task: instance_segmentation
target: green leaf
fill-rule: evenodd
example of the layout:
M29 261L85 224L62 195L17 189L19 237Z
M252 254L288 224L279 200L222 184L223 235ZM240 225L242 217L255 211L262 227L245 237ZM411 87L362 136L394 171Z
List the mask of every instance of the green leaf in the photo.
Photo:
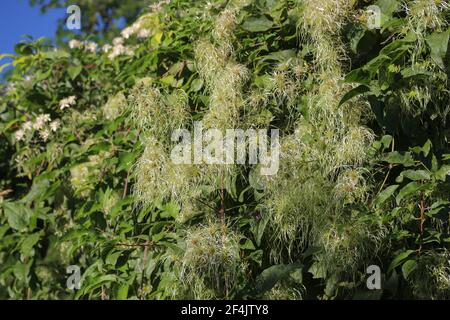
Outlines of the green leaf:
M416 261L414 260L407 260L402 266L402 273L405 279L407 280L411 273L417 269L418 265Z
M105 258L105 263L110 265L115 266L119 257L121 256L122 252L120 251L116 251L107 255L106 260Z
M203 87L203 85L204 83L202 79L198 78L199 79L194 79L191 84L191 91L196 92L200 91Z
M32 260L29 260L31 261L27 264L23 263L19 261L16 263L13 269L13 272L16 279L22 282L28 282L28 276L30 269L31 263L32 265Z
M103 275L97 278L95 278L84 288L83 292L90 292L98 288L107 283L115 283L120 282L120 278L118 276L111 274L106 274L108 275Z
M74 80L81 72L82 71L82 67L80 66L72 66L67 69L68 73L71 79Z
M59 59L65 59L70 57L69 51L68 53L67 51L60 49L53 51L48 51L44 53L44 57L48 59L54 60Z
M161 207L162 212L160 214L161 218L172 218L176 219L181 209L179 205L177 203L173 202L169 202Z
M427 141L422 148L423 153L425 157L427 157L431 149L432 143L429 139Z
M8 224L7 226L6 224L2 226L0 226L0 241L3 238L6 233L10 228Z
M128 284L124 284L120 286L117 293L117 299L120 300L126 300L128 296L129 286Z
M253 32L263 32L268 30L272 28L273 24L273 22L265 17L266 16L264 16L257 18L253 17L248 19L242 24L242 28L248 31Z
M396 198L397 205L398 204L400 204L401 200L402 200L407 196L413 194L418 191L422 189L423 189L423 185L415 181L408 184L404 187L401 189Z
M385 202L388 198L392 196L397 189L398 189L399 185L392 185L388 187L379 194L375 202L376 206L379 206Z
M132 152L124 152L119 154L119 164L116 170L116 173L118 173L122 171L122 170L126 170L125 171L130 169L136 159L136 154Z
M24 202L28 204L29 205L30 204L37 199L41 198L46 195L45 194L48 189L50 184L49 180L45 179L35 179L31 188L29 192L22 200Z
M387 55L379 53L381 54L370 61L364 66L364 70L368 71L372 75L378 74L377 73L382 67L390 63L391 63L392 59Z
M431 176L429 172L424 170L406 170L402 172L401 172L399 176L397 177L396 182L400 183L403 182L403 178L405 177L409 179L414 181L423 180L430 180Z
M246 239L246 242L245 243L240 245L240 248L244 250L254 250L255 248L254 244L253 243L250 239Z
M379 6L382 13L388 16L392 16L395 11L397 11L397 9L400 3L396 0L378 0L377 2L376 0L376 5Z
M261 241L265 231L267 225L270 219L270 214L268 213L264 213L262 217L262 218L257 225L256 230L255 238L256 244L259 247L261 245Z
M450 29L445 32L435 32L427 37L426 41L431 51L431 57L441 68L445 68L444 63L443 59L444 59L447 53L448 46L450 33Z
M280 281L289 278L290 274L302 268L302 264L289 264L285 265L281 264L279 265L275 265L268 268L263 271L256 279L255 284L255 288L259 294L263 293L271 289Z
M316 262L311 265L311 267L307 271L313 275L313 279L325 279L326 277L326 270L318 263Z
M445 181L447 176L450 175L450 165L444 165L440 167L439 170L436 171L435 175L437 180Z
M381 140L381 142L383 145L385 149L389 148L392 142L393 138L391 135L384 135Z
M370 75L368 71L367 71L363 68L359 68L354 70L353 70L346 75L344 81L344 82L349 83L358 83L366 85L370 85Z
M369 30L364 26L359 24L350 30L349 35L350 48L352 52L356 54L371 51L376 42L376 38L375 33Z
M33 54L33 49L31 45L27 43L23 42L17 43L14 47L15 52L20 55L29 55Z
M364 85L361 85L351 90L345 94L341 100L340 99L339 106L340 106L354 97L366 93L370 91L370 88Z
M415 163L413 158L412 157L410 152L403 153L403 154L396 151L388 153L383 160L391 164L400 164L406 167L409 167L414 166Z
M25 238L21 245L21 253L25 256L30 256L33 248L40 238L40 233L35 233L30 235Z
M409 257L414 251L415 250L408 250L401 253L395 257L388 268L387 273L389 273L396 268L396 267L400 265L402 261Z
M434 74L435 73L424 70L422 70L415 68L411 67L407 67L409 68L406 68L401 71L401 76L402 74L403 78L407 78L417 76L433 76Z
M175 86L177 82L174 76L172 75L167 75L167 76L160 78L159 81L163 84L170 86Z
M21 204L17 203L9 202L4 202L3 206L9 225L14 229L21 232L26 230L30 222L32 215L32 211L28 208Z

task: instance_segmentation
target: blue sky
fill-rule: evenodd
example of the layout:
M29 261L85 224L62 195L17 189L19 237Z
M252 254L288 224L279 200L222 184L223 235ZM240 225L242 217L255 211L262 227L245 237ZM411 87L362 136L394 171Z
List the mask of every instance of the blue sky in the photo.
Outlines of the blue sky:
M31 35L35 40L41 37L54 38L57 28L57 21L69 17L66 12L67 8L59 8L51 9L44 14L41 13L39 7L31 7L28 0L0 0L0 54L14 54L14 45L24 39L23 35ZM124 27L124 19L121 18L114 21L120 28ZM12 60L9 58L0 59L0 66ZM9 68L0 73L0 82L2 81L2 77Z
M27 34L33 36L34 39L44 36L51 38L54 36L57 28L57 20L66 16L65 8L49 10L46 14L41 14L39 7L30 7L28 0L1 0L0 9L0 54L7 53L14 53L14 45L23 39L23 35ZM8 61L8 59L4 59L0 61L0 65Z

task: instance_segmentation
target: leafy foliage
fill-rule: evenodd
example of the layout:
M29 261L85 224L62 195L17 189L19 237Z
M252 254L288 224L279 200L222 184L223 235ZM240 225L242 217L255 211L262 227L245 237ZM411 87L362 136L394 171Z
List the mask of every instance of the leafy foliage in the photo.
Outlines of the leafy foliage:
M149 12L145 7L141 17L118 38L100 48L90 42L76 42L53 49L44 39L17 44L14 66L0 99L0 298L39 299L109 299L236 298L255 299L444 298L450 297L449 231L450 195L449 106L449 5L446 1L423 0L405 1L289 0L166 1ZM178 128L191 128L198 119L211 128L281 129L280 171L274 177L260 177L257 165L177 166L170 162L171 132ZM372 294L366 287L366 267L374 263L383 271L383 289ZM76 292L66 288L66 267L75 264L82 268L82 288ZM375 3L382 10L381 29L368 29L366 8Z

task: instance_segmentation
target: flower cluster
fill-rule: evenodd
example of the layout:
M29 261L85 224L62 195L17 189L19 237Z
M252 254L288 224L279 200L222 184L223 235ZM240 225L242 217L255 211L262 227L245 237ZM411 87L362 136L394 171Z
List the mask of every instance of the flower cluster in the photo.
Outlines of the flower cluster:
M52 121L49 114L42 114L37 116L34 122L30 121L25 122L20 129L15 132L15 139L18 141L24 141L28 137L32 137L37 131L39 136L44 142L48 140L52 132L56 132L60 129L60 124L59 120Z
M118 38L113 39L113 46L112 46L108 44L104 45L102 49L105 53L109 53L108 57L111 61L112 60L119 56L123 55L132 56L134 55L134 50L130 47L125 46L124 43L124 38L120 37L116 37Z
M81 41L74 39L72 40L70 40L68 44L70 49L83 49L92 53L96 53L98 48L98 44L92 41Z
M113 40L112 44L107 44L102 47L103 52L109 53L108 58L112 60L119 56L123 55L132 56L134 55L134 48L125 45L125 40L135 36L139 39L144 39L149 37L153 34L146 24L145 16L130 26L122 30L121 37L117 37Z
M101 49L103 52L108 54L108 58L112 60L119 56L125 55L126 56L134 56L134 48L124 44L125 40L134 36L139 39L144 39L149 38L152 34L152 28L148 26L150 22L148 19L149 15L143 17L130 26L122 30L120 37L116 37L111 44L104 44ZM96 53L98 48L98 44L91 41L81 41L74 39L68 42L68 44L71 49L83 49L92 53ZM159 11L164 4L169 4L171 0L164 0L151 6L153 12Z
M76 98L75 96L72 96L65 98L60 101L59 105L61 110L63 110L72 106L76 104Z
M135 34L137 38L143 39L147 38L151 35L151 31L148 28L148 26L145 26L145 19L142 18L140 19L130 26L122 30L121 34L124 39L128 39Z
M98 48L98 44L94 42L90 41L86 42L85 43L85 50L86 50L92 53L96 53Z

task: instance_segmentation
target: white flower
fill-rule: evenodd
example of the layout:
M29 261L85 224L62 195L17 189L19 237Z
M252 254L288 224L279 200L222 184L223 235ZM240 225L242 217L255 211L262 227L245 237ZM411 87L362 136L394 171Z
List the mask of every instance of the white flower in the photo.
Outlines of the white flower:
M48 114L43 114L42 117L43 118L45 122L50 122L51 120L51 116Z
M103 46L102 49L103 52L108 53L113 47L111 45L107 44Z
M141 29L137 35L138 38L147 38L149 37L151 33L150 34L150 30L146 29L142 29L142 31Z
M70 40L69 43L69 48L73 49L78 48L80 48L83 44L83 43L79 41L74 39L75 40Z
M45 129L41 131L40 130L39 134L41 138L45 141L47 141L50 135L50 131L47 129Z
M70 105L74 105L76 102L76 96L71 96L67 98L68 102Z
M118 56L121 55L124 48L124 46L122 45L117 45L115 46L114 46L112 51L108 56L109 59L112 60Z
M114 38L113 41L113 45L115 46L122 45L124 43L124 39L120 37L116 37L118 38Z
M139 20L135 22L135 23L128 27L122 30L121 34L123 37L123 38L127 39L134 34L136 34L142 27L142 22L143 21Z
M60 122L57 120L54 121L50 123L50 127L51 131L56 132L60 127Z
M71 106L67 103L66 99L62 99L64 100L61 100L59 106L60 104L60 109L63 110L70 107Z
M114 46L112 51L109 55L108 57L112 60L118 56L125 54L126 54L127 50L127 48L121 44Z
M50 115L46 114L41 114L43 115L39 115L36 119L36 121L33 126L34 129L38 130L42 129L45 125L46 123L51 121Z
M121 35L126 39L130 38L130 36L134 34L135 32L136 34L136 30L134 26L129 26L131 27L128 27L122 30Z
M76 104L76 98L75 96L72 96L65 98L60 101L59 105L61 110L63 110L72 106Z
M15 132L15 137L17 141L21 141L24 140L25 132L23 130L19 130Z
M33 128L33 123L30 121L28 121L24 123L22 127L24 131L31 131Z
M134 28L135 32L136 32L142 28L142 20L139 20L135 22L132 26Z
M95 53L97 51L98 45L97 43L90 41L89 41L85 43L85 48L86 50L92 52L90 53Z
M33 125L33 129L38 130L42 129L45 124L41 122L35 122Z

